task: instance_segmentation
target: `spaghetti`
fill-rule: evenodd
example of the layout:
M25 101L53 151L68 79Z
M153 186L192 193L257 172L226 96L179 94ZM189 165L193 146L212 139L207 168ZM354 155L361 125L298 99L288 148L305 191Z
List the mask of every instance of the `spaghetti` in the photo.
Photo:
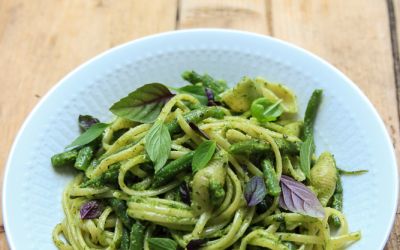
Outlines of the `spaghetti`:
M224 82L215 80L207 75L199 75L195 72L184 72L184 78L193 84L176 90L179 94L173 95L164 87L152 92L169 96L155 101L136 117L157 113L152 121L146 122L118 113L116 119L102 129L95 119L80 138L80 144L76 143L66 152L53 156L52 162L55 167L73 165L81 171L64 190L62 201L65 218L53 231L53 241L59 249L213 249L317 249L340 249L361 238L360 232L349 232L347 221L342 212L342 190L339 173L332 155L327 152L315 157L312 128L321 97L322 91L316 90L309 101L304 121L294 119L297 112L296 96L284 85L270 83L260 78L253 79L245 78L232 89L228 89ZM143 88L132 93L139 93Z

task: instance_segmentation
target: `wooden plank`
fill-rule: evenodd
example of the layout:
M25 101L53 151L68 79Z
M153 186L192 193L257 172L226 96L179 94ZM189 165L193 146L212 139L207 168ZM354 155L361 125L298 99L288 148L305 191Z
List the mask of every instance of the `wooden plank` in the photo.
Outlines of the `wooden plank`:
M6 237L4 230L2 232L0 229L0 250L5 250L9 249L7 242Z
M266 1L266 11L263 3L255 1L213 1L187 0L182 2L180 13L179 27L183 28L204 27L217 27L242 29L272 35L296 44L317 54L329 61L350 77L364 92L374 104L384 121L395 146L396 154L399 159L399 125L396 92L387 8L385 1L365 0L355 0L351 1L343 0L331 1L309 0L305 1L281 0ZM400 249L398 240L399 222L398 220L387 247L389 249ZM397 13L399 13L399 2L395 0ZM267 24L260 24L259 20L266 20Z
M391 0L387 0L387 5L389 16L390 27L391 35L392 55L393 59L393 65L395 78L397 93L397 102L398 110L400 107L400 102L399 104L400 96L400 2L396 0L397 1ZM387 244L386 249L400 249L400 208L398 207L396 215L396 220L390 237Z
M16 133L24 119L43 95L63 76L78 65L99 53L118 44L143 36L155 33L174 29L176 22L177 0L152 0L151 2L138 0L121 0L117 1L101 0L92 1L70 0L38 0L34 1L14 0L2 0L0 4L0 66L1 70L0 79L1 88L0 95L0 134L0 166L3 167L12 142Z
M204 27L225 28L230 28L255 32L262 33L268 33L266 9L266 5L267 1L263 0L253 0L249 1L245 0L221 0L217 1L213 0L185 0L180 2L180 6L178 28L184 29L185 28L200 28Z

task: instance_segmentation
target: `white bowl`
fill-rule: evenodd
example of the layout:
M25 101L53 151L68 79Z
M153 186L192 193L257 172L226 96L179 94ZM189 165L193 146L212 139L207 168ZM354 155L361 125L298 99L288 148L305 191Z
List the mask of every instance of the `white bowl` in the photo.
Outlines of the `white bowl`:
M108 110L112 103L143 84L156 81L175 86L183 83L180 77L182 71L192 69L226 80L232 85L243 76L262 76L269 80L283 83L294 89L298 97L300 108L300 115L304 113L305 106L313 89L324 88L324 99L315 124L317 152L328 150L334 153L340 167L348 169L368 169L368 173L358 177L344 177L344 212L349 221L350 230L362 230L362 239L349 249L382 249L389 235L395 215L398 191L398 177L393 147L382 121L371 104L354 83L327 62L304 50L282 41L270 37L235 31L206 29L201 30L187 30L156 35L137 40L112 49L83 64L60 81L38 104L23 125L14 143L7 163L3 189L4 223L10 248L19 250L40 249L55 249L51 237L53 227L65 217L61 207L61 193L73 174L66 172L55 172L50 163L50 157L61 150L78 135L77 118L79 114L91 114L105 121L112 116Z

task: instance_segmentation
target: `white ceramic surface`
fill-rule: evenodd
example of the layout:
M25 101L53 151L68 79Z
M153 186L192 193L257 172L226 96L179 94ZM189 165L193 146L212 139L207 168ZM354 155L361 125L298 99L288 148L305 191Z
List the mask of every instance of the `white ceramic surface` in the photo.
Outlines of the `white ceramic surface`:
M119 46L100 55L79 67L59 82L40 102L23 125L15 141L7 163L3 189L3 207L4 222L10 247L17 250L42 249L55 249L51 237L52 228L62 220L61 195L66 183L73 177L67 172L56 172L50 165L50 157L61 150L78 135L77 116L81 114L91 114L104 120L110 119L111 115L108 109L112 103L143 84L155 81L178 87L184 82L179 77L183 70L194 69L226 80L232 85L243 76L262 76L271 81L281 82L294 89L298 97L301 115L313 88L324 88L324 98L316 123L316 141L318 154L324 150L332 151L335 155L339 166L348 169L369 169L368 173L359 177L344 177L344 212L348 219L351 230L362 230L363 239L349 249L382 249L390 232L395 214L398 189L398 177L395 158L391 142L381 120L372 105L354 83L328 63L304 50L273 38L242 32L222 30L186 30L147 37Z

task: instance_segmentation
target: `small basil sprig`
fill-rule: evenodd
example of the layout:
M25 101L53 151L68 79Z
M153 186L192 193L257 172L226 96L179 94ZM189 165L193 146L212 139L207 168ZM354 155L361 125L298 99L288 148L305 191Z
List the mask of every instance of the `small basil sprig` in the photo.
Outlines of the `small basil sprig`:
M88 202L83 204L80 209L80 218L83 219L94 219L100 217L101 213L102 214L104 207L102 203L100 201L96 200L92 200Z
M251 112L252 116L256 118L258 121L262 122L266 122L275 121L283 112L283 110L280 104L283 100L279 100L274 103L264 97L256 99L252 104L251 107Z
M208 140L203 142L197 147L197 148L194 153L193 159L192 162L192 170L194 173L204 168L211 159L216 149L216 143L213 141Z
M108 126L108 124L104 123L96 123L74 140L71 144L66 147L66 149L70 149L80 147L85 145L88 144L96 139L100 136Z
M311 159L313 154L315 150L315 146L312 135L309 135L305 141L301 144L300 149L300 168L307 178L309 179L310 177Z
M93 117L94 116L86 115L79 115L78 120L80 128L84 131L88 130L91 126L100 122L98 119Z
M285 209L290 211L306 215L313 217L322 218L325 216L324 210L321 204L315 194L302 183L296 181L290 177L283 175L281 177L281 186L282 190L281 195L279 201L280 206Z
M116 115L133 121L144 123L153 123L160 113L162 108L166 102L170 100L174 96L167 87L159 83L151 83L143 86L128 94L128 96L123 98L111 106L110 111Z
M250 207L256 206L258 204L263 200L266 195L266 189L265 184L263 178L254 175L246 185L244 194L247 202L247 205Z
M148 132L145 137L145 149L150 158L155 164L154 168L157 173L164 165L168 159L171 149L171 137L169 133L168 128L161 120L156 121Z
M147 241L151 250L176 250L177 248L177 244L174 240L166 238L149 238Z

